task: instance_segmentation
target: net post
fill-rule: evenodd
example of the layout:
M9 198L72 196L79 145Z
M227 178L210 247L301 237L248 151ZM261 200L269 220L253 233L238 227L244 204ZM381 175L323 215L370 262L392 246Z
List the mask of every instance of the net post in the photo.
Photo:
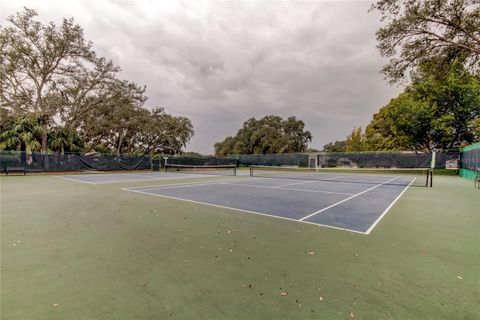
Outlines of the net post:
M433 187L433 172L436 165L436 151L434 150L432 150L432 155L431 160L430 167L428 170L426 187Z
M236 166L234 166L233 169L233 176L236 176Z
M250 169L250 177L253 177L253 166L250 166L249 171Z
M168 164L167 160L170 159L168 157L164 157L164 168L165 172L167 172L167 168Z

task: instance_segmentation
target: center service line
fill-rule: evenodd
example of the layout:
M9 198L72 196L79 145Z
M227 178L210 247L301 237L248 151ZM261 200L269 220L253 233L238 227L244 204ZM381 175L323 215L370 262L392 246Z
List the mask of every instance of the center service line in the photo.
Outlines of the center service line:
M347 198L331 205L327 207L312 213L298 220L302 221L318 214L327 210L340 204L356 197L363 194L376 188L392 181L399 178L399 176L398 176L379 184L374 186L368 189Z

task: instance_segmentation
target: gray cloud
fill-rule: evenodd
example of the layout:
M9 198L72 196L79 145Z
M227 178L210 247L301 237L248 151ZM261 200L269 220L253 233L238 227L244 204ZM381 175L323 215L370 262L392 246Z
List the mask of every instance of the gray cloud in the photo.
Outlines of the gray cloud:
M195 125L195 135L187 149L209 153L213 152L213 144L228 135L233 135L246 119L271 114L286 116L294 115L305 121L314 138L311 146L319 148L333 140L344 139L354 126L365 126L377 110L399 92L400 88L389 87L379 72L384 62L376 52L374 32L380 27L379 16L367 12L372 2L252 2L230 1L208 2L100 1L24 1L13 3L1 0L1 20L25 6L36 9L42 20L60 22L62 17L73 17L85 30L86 37L94 42L95 49L99 54L110 58L122 67L121 77L147 86L148 106L164 106L168 112L189 117Z

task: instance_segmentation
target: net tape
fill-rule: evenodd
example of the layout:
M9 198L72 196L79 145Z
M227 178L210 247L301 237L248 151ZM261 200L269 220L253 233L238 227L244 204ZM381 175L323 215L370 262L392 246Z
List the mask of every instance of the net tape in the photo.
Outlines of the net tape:
M231 165L227 164L223 165L195 165L175 164L171 164L167 163L165 166L165 172L191 173L196 174L202 174L225 175L231 175L236 176L236 165Z
M433 185L433 171L429 168L375 169L341 168L302 168L284 167L262 166L250 166L250 177L281 179L292 179L310 181L310 180L340 183L382 184L407 186L407 185L427 187Z

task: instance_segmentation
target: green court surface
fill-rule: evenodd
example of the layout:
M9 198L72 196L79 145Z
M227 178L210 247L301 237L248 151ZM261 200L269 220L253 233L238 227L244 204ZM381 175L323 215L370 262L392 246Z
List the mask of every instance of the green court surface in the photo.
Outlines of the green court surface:
M180 201L124 191L120 188L153 184L147 182L101 185L92 185L41 175L37 176L1 177L1 319L284 319L480 319L480 190L475 189L472 182L456 177L436 176L434 188L410 188L369 235L360 234Z

